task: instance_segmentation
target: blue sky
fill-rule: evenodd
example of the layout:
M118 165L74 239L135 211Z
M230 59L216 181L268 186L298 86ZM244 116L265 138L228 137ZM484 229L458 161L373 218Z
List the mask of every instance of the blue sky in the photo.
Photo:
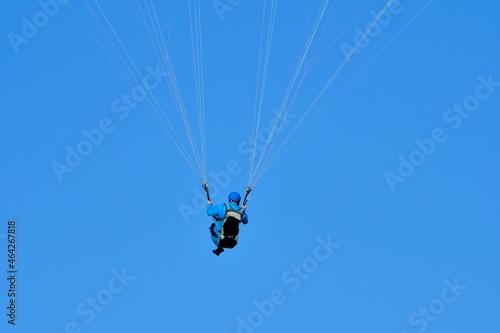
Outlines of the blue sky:
M500 227L499 157L500 49L498 45L500 4L496 1L394 1L347 62L346 55L388 1L330 1L305 61L308 70L277 139L278 144L291 132L316 98L321 96L290 140L294 142L256 183L248 204L249 224L242 227L238 246L217 257L213 255L201 182L144 102L135 103L126 97L138 92L137 85L127 68L134 64L141 76L149 76L151 91L186 148L190 147L167 82L134 1L111 4L87 1L96 14L98 3L118 35L113 34L101 15L98 22L83 1L44 0L1 3L2 58L0 149L2 155L0 229L2 267L7 277L7 221L16 220L16 328L9 324L4 313L0 326L5 331L58 333L65 332L400 332L498 332ZM214 203L224 202L230 190L243 192L248 185L250 169L248 149L252 139L264 1L206 1L200 5L203 54L206 155L208 178ZM322 2L279 2L277 6L259 131L268 131L281 105ZM154 2L176 78L198 144L197 99L191 43L190 18L187 2ZM0 285L2 307L6 314L8 283L5 278ZM129 53L114 51L118 36ZM342 69L325 92L321 91L338 68ZM271 1L266 1L265 24L269 24Z

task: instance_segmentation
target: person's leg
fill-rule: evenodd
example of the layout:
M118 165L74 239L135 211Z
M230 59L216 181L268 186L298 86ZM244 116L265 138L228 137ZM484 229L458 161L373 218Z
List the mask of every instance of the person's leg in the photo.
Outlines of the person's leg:
M211 237L213 242L217 245L217 242L218 236L215 229L215 223L212 223L210 227L209 228Z
M220 254L220 253L224 252L224 249L222 247L218 247L218 248L212 251L215 255L219 256Z
M222 225L222 221L213 222L210 228L212 240L217 247L217 249L212 251L212 252L218 256L218 255L224 251L224 249L220 246L219 246L221 234Z

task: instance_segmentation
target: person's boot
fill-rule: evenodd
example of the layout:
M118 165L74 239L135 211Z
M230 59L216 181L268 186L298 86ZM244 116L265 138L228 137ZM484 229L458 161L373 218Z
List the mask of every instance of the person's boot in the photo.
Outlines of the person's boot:
M224 252L224 249L222 248L218 248L212 251L215 255L219 256L220 254L220 253Z

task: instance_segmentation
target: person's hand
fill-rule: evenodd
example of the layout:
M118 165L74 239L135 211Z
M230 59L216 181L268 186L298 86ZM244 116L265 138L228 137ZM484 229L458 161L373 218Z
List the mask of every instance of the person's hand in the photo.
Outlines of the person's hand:
M246 210L246 205L242 205L242 209L245 210Z
M213 203L209 200L207 200L207 204L211 204Z

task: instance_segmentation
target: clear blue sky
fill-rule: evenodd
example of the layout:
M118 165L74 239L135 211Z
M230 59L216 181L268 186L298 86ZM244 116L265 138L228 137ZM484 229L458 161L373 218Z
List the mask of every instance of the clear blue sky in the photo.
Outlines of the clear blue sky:
M105 32L82 1L29 0L1 3L1 155L0 266L7 276L7 221L14 219L17 224L16 328L7 323L8 281L0 282L1 330L21 332L187 332L262 332L497 332L500 301L499 153L500 59L499 1L395 1L343 68L293 136L296 141L256 184L248 205L249 224L241 228L239 245L217 257L213 255L201 183L144 103L126 104L122 96L131 94L136 85L106 36L118 43L109 29ZM246 190L250 165L244 147L252 133L258 67L263 1L208 1L201 4L208 179L215 203L226 201L227 192ZM330 0L305 65L313 64L294 101L279 140L287 135L344 61L346 52L388 1L356 1ZM281 104L320 6L316 1L278 1L260 127L265 131ZM186 147L190 147L165 78L155 72L158 62L151 41L137 14L136 0L119 4L99 3L139 71L157 83L152 91ZM197 132L196 93L187 2L154 1L178 83L193 129ZM265 20L269 22L271 1L267 1ZM66 166L59 178L53 165ZM84 157L67 156L78 150L86 152ZM87 1L96 13L96 2Z

